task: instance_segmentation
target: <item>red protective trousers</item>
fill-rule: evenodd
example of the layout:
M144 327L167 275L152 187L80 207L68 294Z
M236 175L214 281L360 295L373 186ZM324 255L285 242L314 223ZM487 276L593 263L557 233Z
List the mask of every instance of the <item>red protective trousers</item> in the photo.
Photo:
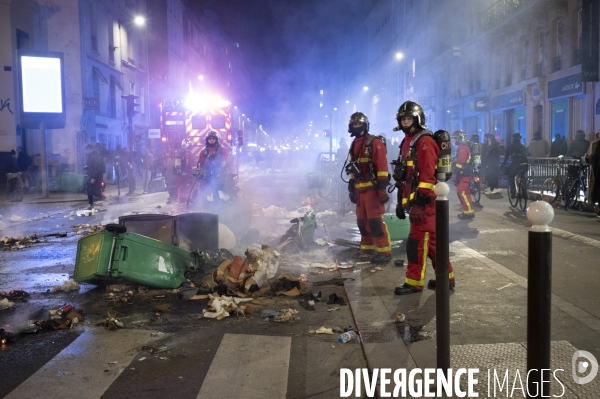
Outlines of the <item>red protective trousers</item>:
M422 222L418 224L411 222L409 234L406 247L408 262L405 283L409 284L419 289L423 289L427 262L427 258L431 259L435 271L436 240L435 225L435 201L431 201L424 209ZM450 283L455 281L452 264L448 262Z
M356 206L357 223L361 234L360 248L362 252L372 252L376 250L378 254L391 254L391 243L387 227L383 221L382 216L385 212L385 205L380 203L375 189L371 189L364 191L359 191Z
M462 206L462 210L464 215L470 215L475 214L472 205L472 199L470 191L470 187L472 176L462 176L458 178L456 184L457 194Z

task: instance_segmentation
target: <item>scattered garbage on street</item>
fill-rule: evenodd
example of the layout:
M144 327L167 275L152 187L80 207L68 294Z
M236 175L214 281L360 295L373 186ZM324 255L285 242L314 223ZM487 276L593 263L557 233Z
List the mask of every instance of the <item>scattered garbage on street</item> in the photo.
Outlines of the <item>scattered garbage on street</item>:
M354 340L358 338L358 336L355 331L347 331L340 335L339 339L338 337L338 342L342 343L346 343L350 341Z
M31 334L44 330L71 329L84 322L103 327L111 332L125 329L167 325L182 319L182 311L188 312L187 319L199 323L207 323L232 317L242 322L253 315L263 322L290 323L300 320L301 312L321 312L329 318L339 317L332 313L346 305L345 299L330 291L311 291L310 276L335 272L339 269L352 269L357 263L331 261L332 242L329 237L314 238L319 218L333 212L315 213L311 208L315 201L310 200L301 208L290 212L285 209L272 206L261 210L262 216L289 220L290 224L284 235L262 236L257 229L250 229L240 239L234 255L232 245L227 248L194 249L195 241L184 236L171 241L171 235L164 240L129 231L127 227L119 224L100 225L80 224L71 225L69 235L83 235L78 241L75 267L72 277L46 291L47 295L76 292L89 284L96 286L99 294L95 298L90 318L73 304L66 303L62 306L40 312L46 316L39 319L33 318L15 326L13 331L0 330L0 341L5 343L21 334ZM1 238L0 245L1 250L18 249L44 240L48 237L35 234L29 237ZM17 299L25 301L28 295L23 294L14 298L0 291L0 312L14 312L18 307ZM344 331L336 327L322 326L311 333L330 335ZM168 350L166 346L146 347L147 352L154 355ZM87 217L89 212L76 211L68 215L71 221L76 216ZM325 284L343 286L344 279L330 279ZM285 260L286 272L280 272L281 259ZM168 219L168 215L157 215L156 220ZM131 309L139 310L135 317L130 317ZM135 225L136 218L128 218L130 224ZM290 265L298 274L289 273ZM55 237L66 237L68 233L61 233ZM272 307L279 302L282 306Z
M76 282L73 280L69 280L64 282L64 283L59 285L55 285L52 289L52 291L66 291L64 292L73 291L79 291L80 289L80 285Z

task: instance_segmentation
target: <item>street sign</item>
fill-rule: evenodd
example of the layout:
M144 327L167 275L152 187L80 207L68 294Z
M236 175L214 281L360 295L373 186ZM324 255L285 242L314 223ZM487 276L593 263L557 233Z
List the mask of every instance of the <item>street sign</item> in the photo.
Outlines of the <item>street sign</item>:
M87 110L98 110L99 108L99 103L97 98L93 97L91 98L85 98L83 99L84 107Z
M159 129L148 129L148 138L151 139L160 139L161 137L161 130Z

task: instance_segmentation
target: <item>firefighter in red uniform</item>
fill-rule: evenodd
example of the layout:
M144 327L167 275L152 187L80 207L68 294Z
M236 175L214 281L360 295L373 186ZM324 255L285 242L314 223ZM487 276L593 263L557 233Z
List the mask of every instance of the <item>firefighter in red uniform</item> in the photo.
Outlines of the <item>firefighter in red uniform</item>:
M190 150L193 143L191 139L187 138L182 141L181 147L175 158L175 171L177 178L178 204L186 204L189 195L189 191L193 183L193 175L194 157Z
M471 152L468 141L466 139L466 134L463 130L458 130L453 133L452 137L458 147L456 155L456 160L453 173L455 180L456 188L458 197L462 205L462 213L457 215L459 219L473 219L475 215L474 216L473 204L470 191L471 180L473 173L473 168L471 160Z
M385 143L379 137L369 135L369 122L367 116L361 112L357 112L351 115L348 126L348 131L354 139L350 148L350 162L345 170L350 174L349 186L350 198L356 205L357 224L361 235L360 250L361 254L369 254L371 263L380 264L388 263L391 259L391 243L387 227L383 221L382 216L385 212L385 204L390 200L386 190L389 182L389 177Z
M222 174L226 172L229 164L229 158L227 150L220 146L218 135L218 133L214 131L210 131L206 137L206 147L200 152L197 163L197 168L203 172L203 181L205 184L205 190L213 194L213 201L216 202L219 198L219 185L222 178Z
M400 146L400 156L394 174L396 185L400 190L396 214L400 219L405 219L405 211L409 213L410 223L410 229L406 247L408 264L404 286L396 287L394 293L398 295L406 295L423 291L427 259L429 257L435 270L435 244L436 240L435 231L435 195L433 191L436 183L436 170L440 149L425 123L425 115L420 105L411 101L407 101L399 107L396 117L399 125L395 130L401 130L405 133L405 137ZM452 264L448 262L449 272L450 289L454 289L455 281ZM427 287L435 290L435 280L430 280Z

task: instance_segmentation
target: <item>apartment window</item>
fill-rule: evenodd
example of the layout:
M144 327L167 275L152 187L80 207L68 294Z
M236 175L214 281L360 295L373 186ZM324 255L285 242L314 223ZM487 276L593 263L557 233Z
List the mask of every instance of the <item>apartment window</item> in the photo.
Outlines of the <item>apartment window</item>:
M130 83L130 89L129 94L131 95L135 95L135 83L131 82Z
M540 30L538 34L538 63L541 63L543 59L543 32Z
M146 88L142 87L140 89L139 108L140 114L144 115L145 113L145 89Z
M523 41L522 52L521 75L521 80L525 80L528 59L529 47L529 40L525 40Z
M512 83L512 71L514 59L514 54L513 49L514 45L512 43L507 47L508 49L508 53L506 58L507 62L506 75L506 83L509 87Z
M91 49L97 52L98 50L97 24L96 17L96 11L95 4L94 2L90 2L90 19L91 41Z
M578 15L578 33L577 48L580 49L581 49L582 43L582 12L583 11L579 10Z
M562 21L558 21L556 27L556 56L559 57L562 55L563 37L563 25Z
M17 29L16 37L17 41L17 49L25 49L29 47L29 34L21 30Z
M93 97L97 99L99 102L100 94L100 79L97 73L93 73L92 76L92 81Z
M109 88L110 102L110 108L109 113L110 111L110 117L115 118L116 118L116 86L114 78L111 77Z
M115 58L114 57L114 53L116 49L114 45L114 23L111 19L108 22L108 48L109 60L114 62Z

